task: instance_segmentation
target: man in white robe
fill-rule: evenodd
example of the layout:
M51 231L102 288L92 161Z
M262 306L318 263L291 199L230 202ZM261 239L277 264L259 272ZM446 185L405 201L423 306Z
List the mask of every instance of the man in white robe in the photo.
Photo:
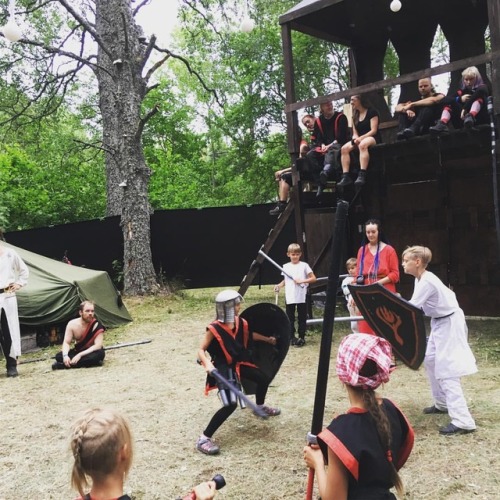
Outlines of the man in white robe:
M7 377L15 377L18 375L17 366L17 357L21 355L21 350L20 327L18 313L17 300L15 292L27 284L29 272L27 266L15 251L0 244L0 346L6 360ZM0 230L0 240L4 239Z

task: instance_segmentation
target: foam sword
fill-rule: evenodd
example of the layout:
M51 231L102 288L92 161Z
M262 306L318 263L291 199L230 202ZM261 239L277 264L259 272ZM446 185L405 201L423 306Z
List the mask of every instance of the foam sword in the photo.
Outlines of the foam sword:
M257 252L272 264L279 270L281 271L283 275L294 281L294 278L281 267L281 266L265 253L261 250ZM305 285L302 283L298 285L303 289Z

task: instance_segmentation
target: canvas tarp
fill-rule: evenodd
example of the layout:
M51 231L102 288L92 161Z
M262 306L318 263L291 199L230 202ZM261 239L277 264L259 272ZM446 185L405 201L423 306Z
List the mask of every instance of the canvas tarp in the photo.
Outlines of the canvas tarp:
M2 242L2 244L15 250L20 256L29 268L29 276L28 285L17 292L19 315L21 325L36 326L51 325L65 322L77 316L78 306L84 300L90 300L95 302L95 313L100 322L107 328L118 326L133 321L130 316L107 272L94 270L66 264Z

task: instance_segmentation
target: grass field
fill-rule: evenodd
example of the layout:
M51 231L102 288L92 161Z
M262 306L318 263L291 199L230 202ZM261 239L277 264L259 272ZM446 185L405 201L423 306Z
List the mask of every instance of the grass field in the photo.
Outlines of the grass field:
M135 499L171 499L189 492L191 485L222 472L228 484L216 497L223 499L304 499L307 475L302 458L302 450L311 422L316 382L321 329L309 330L304 348L292 347L268 393L268 404L281 406L282 415L265 421L258 419L247 410L237 410L215 435L222 453L212 458L195 451L195 441L213 413L220 407L216 395L203 396L204 370L196 364L196 351L205 327L214 317L213 300L219 289L181 291L171 297L130 298L125 301L135 321L131 325L108 331L105 345L145 340L149 343L108 351L103 368L61 371L51 371L52 358L57 349L52 347L22 357L18 379L7 379L2 371L0 379L0 500L68 499L77 497L70 487L69 425L78 413L91 406L113 407L127 415L133 428L135 440L135 459L125 490ZM423 368L415 372L399 365L381 394L396 402L408 416L416 432L415 448L402 472L407 499L498 499L500 471L498 452L500 448L499 320L470 320L470 342L478 361L479 373L463 379L466 396L478 428L475 433L463 436L443 437L438 434L437 429L448 422L446 415L424 416L421 409L431 403L428 385ZM348 407L345 391L335 376L331 362L324 423ZM244 308L258 302L275 302L271 286L261 290L252 286L246 294ZM334 359L339 341L349 330L346 323L335 325L332 353Z

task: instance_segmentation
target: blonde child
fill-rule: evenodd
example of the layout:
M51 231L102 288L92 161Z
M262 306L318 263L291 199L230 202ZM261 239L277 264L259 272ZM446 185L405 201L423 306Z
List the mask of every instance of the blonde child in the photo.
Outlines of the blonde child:
M307 290L308 285L316 281L316 277L313 272L309 264L300 260L302 253L300 245L293 243L288 246L287 255L291 261L283 265L284 274L283 272L284 279L275 286L275 292L279 292L281 288L285 287L286 313L289 319L291 326L291 344L301 348L305 343L305 338L307 314L306 302ZM298 327L298 339L295 335L295 311L297 311Z
M346 260L346 269L349 275L342 281L341 287L347 303L347 307L351 317L360 316L360 313L356 306L349 290L348 285L353 284L356 278L357 259L353 257ZM358 321L351 321L351 327L352 333L358 333Z
M468 332L463 311L459 306L454 292L444 285L440 279L426 268L433 258L430 249L422 246L413 246L406 249L402 255L404 272L415 277L415 288L410 302L417 307L422 308L423 312L431 318L431 332L428 340L424 362L431 388L434 404L424 409L423 414L437 414L448 413L452 421L447 426L440 428L439 433L445 435L466 434L474 431L476 427L475 423L468 409L459 378L477 372L475 359L467 340Z
M104 500L112 498L118 500L132 500L129 495L123 494L124 484L132 463L133 455L133 442L129 424L125 418L113 410L97 408L86 410L73 424L71 431L71 449L74 459L71 478L72 485L81 495L78 500ZM208 481L194 488L191 497L200 500L211 500L215 493L215 481ZM85 495L84 490L90 487L90 492Z
M451 120L455 128L472 128L477 124L488 123L487 103L489 91L480 73L476 67L472 66L465 69L462 73L462 78L461 85L454 96L446 97L441 101L444 105L441 117L437 124L428 130L433 134L444 134L449 133L448 124Z

